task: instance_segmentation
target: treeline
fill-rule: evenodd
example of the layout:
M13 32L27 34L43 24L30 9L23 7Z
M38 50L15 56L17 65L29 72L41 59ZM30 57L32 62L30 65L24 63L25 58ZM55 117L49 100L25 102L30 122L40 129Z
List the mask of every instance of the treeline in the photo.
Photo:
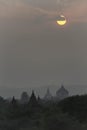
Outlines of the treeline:
M82 121L82 123L87 121L87 95L78 96L77 94L77 96L73 96L66 99L65 99L58 104L63 112L66 113L67 113L71 116L76 117L76 119L78 119L81 123Z
M0 99L0 130L39 130L87 130L87 95L81 96L75 96L67 98L59 102L47 101L47 102L40 99L41 98L36 98L36 97L33 91L28 102L24 104L22 104L17 100L16 100L14 96L13 99L9 102L8 100L4 100L1 96Z

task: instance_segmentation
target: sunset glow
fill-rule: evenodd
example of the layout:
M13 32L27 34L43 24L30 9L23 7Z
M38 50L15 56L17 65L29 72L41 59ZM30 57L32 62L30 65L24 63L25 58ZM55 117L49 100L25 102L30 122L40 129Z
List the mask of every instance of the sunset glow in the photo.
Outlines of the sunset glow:
M61 26L65 25L67 21L66 22L65 16L61 15L60 14L60 19L57 20L57 24Z

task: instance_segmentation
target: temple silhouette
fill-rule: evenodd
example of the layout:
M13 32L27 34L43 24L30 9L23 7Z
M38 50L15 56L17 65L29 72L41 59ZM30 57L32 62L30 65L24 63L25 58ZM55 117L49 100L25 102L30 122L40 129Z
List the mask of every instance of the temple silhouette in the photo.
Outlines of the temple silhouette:
M47 90L43 98L40 98L40 96L36 97L35 93L33 90L31 96L29 97L27 93L28 92L23 92L21 95L21 97L20 102L24 104L32 101L30 100L33 99L34 99L35 103L37 99L39 102L40 100L47 101L59 101L64 99L65 98L69 97L69 92L62 84L61 87L57 90L55 95L53 96L51 93L49 88L47 88ZM32 97L33 97L33 98L32 99Z

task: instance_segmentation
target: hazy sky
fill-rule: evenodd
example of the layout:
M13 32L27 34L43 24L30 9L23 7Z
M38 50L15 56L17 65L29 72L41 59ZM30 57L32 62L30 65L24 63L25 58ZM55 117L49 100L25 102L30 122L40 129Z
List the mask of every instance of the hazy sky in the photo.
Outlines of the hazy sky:
M53 83L57 84L61 84L62 82L67 85L68 84L87 84L87 0L0 0L0 86L15 87L25 87L29 86L30 87L41 86ZM67 24L63 27L59 27L56 22L60 11L65 16L67 20Z

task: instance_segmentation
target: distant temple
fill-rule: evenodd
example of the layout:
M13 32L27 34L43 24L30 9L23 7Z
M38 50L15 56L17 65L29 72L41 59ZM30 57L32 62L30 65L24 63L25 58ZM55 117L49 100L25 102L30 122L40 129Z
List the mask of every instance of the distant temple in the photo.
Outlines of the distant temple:
M53 101L58 101L63 99L69 97L69 93L67 89L66 90L62 84L61 88L56 91L56 95L53 97L50 92L49 88L48 88L46 93L44 97L44 100L48 101L52 100Z
M63 85L62 85L60 89L56 92L56 97L61 100L62 99L67 98L69 95L69 93L67 89L65 89Z
M24 91L21 95L21 100L19 101L23 104L30 102L29 101L29 97L27 93L27 92Z
M23 92L21 95L20 103L25 104L27 103L32 106L35 104L36 104L36 106L43 101L48 101L46 102L51 101L55 101L53 102L59 101L65 98L69 97L69 93L67 89L64 89L66 88L62 85L56 92L56 95L52 96L52 95L49 88L48 88L44 97L43 98L42 100L38 95L38 97L37 99L33 90L32 93L30 97L28 96L27 92ZM14 97L13 100L14 102Z
M52 100L53 97L52 96L50 92L49 88L48 88L46 93L44 97L44 100Z

